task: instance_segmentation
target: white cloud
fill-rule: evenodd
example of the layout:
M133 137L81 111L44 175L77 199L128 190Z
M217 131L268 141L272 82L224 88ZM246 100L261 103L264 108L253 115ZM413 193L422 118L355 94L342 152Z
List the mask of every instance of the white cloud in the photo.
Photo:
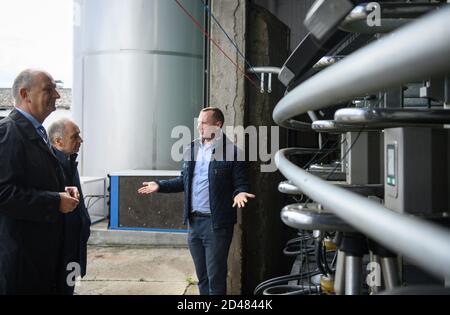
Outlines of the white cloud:
M15 76L22 70L26 68L38 68L46 70L57 80L63 80L66 87L72 87L73 23L73 0L0 0L0 87L10 87Z

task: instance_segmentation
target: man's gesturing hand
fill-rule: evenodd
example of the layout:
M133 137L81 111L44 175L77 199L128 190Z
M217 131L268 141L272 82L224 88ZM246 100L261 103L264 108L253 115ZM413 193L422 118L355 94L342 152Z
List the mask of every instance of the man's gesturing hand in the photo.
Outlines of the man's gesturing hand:
M155 182L144 182L142 187L138 190L138 193L143 194L150 194L158 191L159 189L159 185Z
M241 193L240 193L234 197L234 202L232 206L233 207L237 206L236 205L240 208L244 208L247 202L248 202L248 198L252 198L251 199L255 198L255 195L243 192Z
M72 212L78 205L79 204L79 200L70 196L69 193L65 192L63 193L59 193L60 197L60 202L59 211L65 214L68 213Z

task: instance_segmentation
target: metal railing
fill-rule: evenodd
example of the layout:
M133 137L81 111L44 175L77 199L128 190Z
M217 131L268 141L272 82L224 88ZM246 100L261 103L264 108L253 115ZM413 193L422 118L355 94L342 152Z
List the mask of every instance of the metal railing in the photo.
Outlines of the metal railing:
M268 76L268 90L267 88L268 93L272 93L272 75L274 74L278 75L280 73L281 69L282 68L274 67L270 67L266 66L268 67L257 67L249 68L246 72L257 74L261 74L260 79L260 83L261 87L260 88L261 93L265 93L265 75L267 72Z

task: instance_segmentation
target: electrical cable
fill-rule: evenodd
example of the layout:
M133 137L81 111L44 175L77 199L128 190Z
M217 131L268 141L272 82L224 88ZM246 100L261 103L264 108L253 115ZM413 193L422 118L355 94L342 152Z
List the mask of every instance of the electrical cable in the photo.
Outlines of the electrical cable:
M330 171L325 180L329 180L331 176L335 173L337 169L345 160L345 159L350 152L353 147L359 138L364 129L364 127L362 127L359 131L356 137L353 141L349 148L348 148L343 156L340 161L340 163L337 163L335 167ZM309 197L303 205L306 206L311 199ZM346 140L343 142L342 143L346 142Z
M278 285L266 289L263 291L263 295L310 295L316 293L320 293L320 289L318 286L308 287L305 285Z
M283 254L287 256L297 256L303 253L301 245L301 241L297 242L296 242L289 244L287 244L285 248L283 250ZM314 250L314 248L308 248L304 250L307 253L313 252Z
M356 137L349 148L348 148L343 156L340 161L340 163L343 163L345 160L347 156L351 151L351 150L359 138L364 129L364 127L362 127L359 131ZM337 169L340 164L336 164L336 165L333 169L329 174L326 179L327 181L332 176Z
M299 231L299 237L297 237L288 241L285 249L295 247L299 248L297 257L300 257L300 268L299 273L282 276L267 280L259 284L254 290L254 294L269 294L268 292L264 293L265 290L274 287L282 285L289 291L295 291L302 290L299 293L308 291L315 292L315 287L311 287L311 282L306 285L307 289L298 286L305 285L300 283L301 282L317 274L317 270L307 272L303 271L305 263L309 264L308 255L314 255L314 239L311 232L307 231ZM297 281L297 285L287 285L288 281ZM277 288L273 289L277 291Z
M214 15L208 5L202 0L201 1L203 4L205 9L209 15L215 22L225 35L231 43L235 48L238 53L249 67L249 68L253 70L254 68L239 49L238 47L231 38L228 34ZM253 73L257 76L260 81L261 81L261 78L257 72Z
M237 63L233 61L231 57L228 56L228 55L220 46L201 25L189 11L181 4L179 0L174 0L176 3L181 9L193 22L198 29L202 32L204 36L218 48L231 63L235 66L237 70L241 72L244 76L246 78L257 88L258 88L257 84L249 77L245 71L241 69Z
M318 268L321 273L327 276L329 275L325 269L322 263L322 250L323 246L322 245L323 237L322 237L318 239L317 238L315 245L315 253L316 263Z
M264 290L271 286L278 285L294 280L304 279L318 274L320 273L318 271L314 271L309 274L300 274L283 276L267 280L257 286L254 291L254 294L257 295L261 294Z
M341 140L343 141L338 140L334 145L334 148L332 145L332 149L327 150L326 154L317 160L312 161L308 162L309 163L302 168L307 169L311 164L316 163L316 164L320 162L330 155L338 150L343 143L345 143L346 140ZM323 152L318 152L321 153Z

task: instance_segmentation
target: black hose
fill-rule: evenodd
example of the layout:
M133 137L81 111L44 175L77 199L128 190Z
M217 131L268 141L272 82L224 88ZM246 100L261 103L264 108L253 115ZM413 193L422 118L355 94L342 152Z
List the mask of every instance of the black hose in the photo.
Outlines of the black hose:
M313 252L314 252L315 249L312 247L304 249L301 244L297 243L298 244L293 244L286 246L283 250L283 254L287 256L297 256L303 254L309 254Z
M279 285L271 287L263 291L263 295L305 295L317 293L320 293L320 289L316 286L300 285Z
M278 285L284 284L290 281L297 280L301 280L312 277L313 276L319 274L319 272L315 271L314 272L292 275L287 275L267 280L258 285L255 289L254 292L255 296L260 294L266 289L273 286Z
M318 268L321 273L327 276L329 276L323 265L322 259L323 261L322 252L323 246L322 242L323 238L319 238L316 242L315 247L315 255L316 263Z
M335 272L334 271L330 266L328 263L328 259L327 254L328 254L325 246L322 246L322 261L325 272L326 270L327 275L331 275ZM335 254L336 256L336 253Z
M313 241L315 240L312 236L312 234L307 232L300 232L299 237L289 240L283 250L283 253L288 256L300 256L302 260L300 273L292 275L292 274L269 279L259 284L254 290L254 295L262 294L270 288L284 285L287 291L291 285L287 285L288 281L300 280L304 280L318 274L317 269L311 272L308 270L303 272L303 267L305 263L309 266L309 262L308 257L312 254L314 254L315 248ZM314 286L309 285L305 285L303 289L298 287L292 288L293 294L297 294L309 292L314 289ZM274 290L280 289L275 288Z

